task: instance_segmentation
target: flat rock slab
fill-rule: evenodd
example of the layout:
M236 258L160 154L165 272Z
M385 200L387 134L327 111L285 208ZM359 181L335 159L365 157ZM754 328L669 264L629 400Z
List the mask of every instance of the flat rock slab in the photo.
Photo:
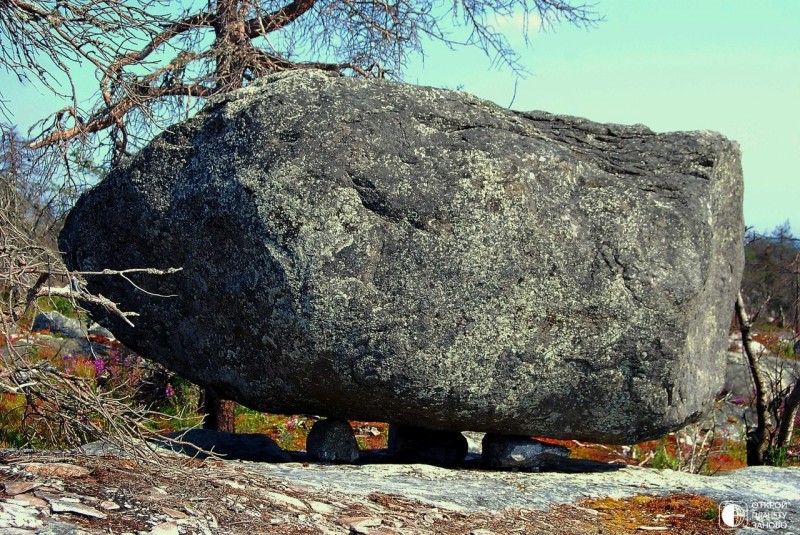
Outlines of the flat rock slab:
M71 270L182 267L172 276L128 275L135 285L120 277L89 277L88 288L137 313L133 327L112 316L107 325L125 345L228 398L264 412L316 414L453 431L469 430L628 444L665 435L700 415L721 385L730 315L743 264L742 180L738 145L711 131L657 134L642 126L611 125L539 112L513 112L464 93L374 80L345 78L309 70L271 76L214 102L187 122L172 127L79 200L58 241Z
M77 500L44 494L43 493L42 498L49 502L52 513L72 513L92 518L105 519L107 515L93 507L84 504Z
M603 497L622 498L638 495L663 495L675 493L692 493L708 497L718 502L732 500L752 504L771 504L786 512L790 529L781 533L800 533L800 468L751 467L713 476L707 476L664 470L630 467L617 470L580 473L546 472L534 473L442 468L426 465L378 464L355 466L329 466L286 463L278 465L245 465L247 470L316 488L330 488L340 492L366 495L373 492L397 494L449 510L470 511L502 511L508 508L545 509L554 505L572 503L582 499Z
M785 514L785 527L770 533L800 534L800 468L752 467L709 477L669 471L585 463L583 473L547 472L538 473L504 472L475 469L447 469L425 465L380 463L357 465L310 464L297 462L278 464L235 461L177 462L174 456L162 457L159 463L141 463L133 470L130 459L109 455L0 450L0 480L9 481L20 472L19 464L34 459L37 463L63 462L86 467L92 475L65 478L42 494L49 502L58 501L73 505L83 503L102 509L107 516L66 513L50 514L44 504L28 504L15 497L0 499L0 533L42 529L36 533L115 533L123 531L120 526L132 526L131 532L145 533L143 526L178 524L181 533L338 533L351 527L369 529L381 519L376 531L391 527L387 533L418 533L422 535L460 535L488 528L493 533L551 533L555 524L564 532L585 535L606 531L605 517L577 503L584 498L622 498L645 495L697 494L717 501L732 500L762 511L768 507ZM716 519L710 519L696 533L717 533ZM107 497L113 495L121 507L108 507ZM633 499L628 505L638 509L641 503ZM737 533L764 533L750 528ZM259 511L252 518L246 511Z

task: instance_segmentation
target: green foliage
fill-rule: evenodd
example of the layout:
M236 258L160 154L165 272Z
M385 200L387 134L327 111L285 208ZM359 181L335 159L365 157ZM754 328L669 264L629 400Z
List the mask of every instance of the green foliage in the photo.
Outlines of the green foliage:
M69 300L63 297L54 296L52 297L43 297L38 300L39 307L43 310L51 310L59 313L66 317L73 318L78 318L79 314Z
M787 459L788 447L779 447L773 445L768 448L766 452L765 459L766 463L771 466L782 467L786 465Z
M725 443L725 447L723 453L727 454L733 461L746 464L747 458L747 452L745 440L746 436L744 431L742 431L742 436L737 440L727 440Z
M165 432L178 431L200 426L202 423L203 416L192 410L190 408L170 403L159 408L158 412L170 418L162 418L158 417L154 418L154 426L157 430Z
M240 405L236 405L234 411L236 418L236 428L237 432L246 433L260 433L268 429L277 429L282 427L285 422L285 418L279 417L266 413L257 412Z
M236 420L236 431L242 433L256 433L265 434L277 442L280 447L286 450L293 451L304 450L307 436L315 420L311 418L258 412L240 405L236 405L234 412Z
M201 391L200 387L181 377L176 375L172 375L170 384L173 388L174 396L169 398L169 402L174 405L182 407L186 410L198 411L200 406Z
M78 313L72 305L69 300L63 297L51 297L47 299L47 300L55 311L69 318L78 318Z
M719 507L711 507L702 512L701 518L705 520L717 520L719 513Z
M651 462L651 466L656 469L669 469L674 470L678 468L680 462L678 458L668 452L666 438L661 440L661 442L655 451Z
M197 394L188 382L174 381L179 387L168 392L164 386L174 376L122 347L111 347L88 354L75 350L64 352L58 340L47 342L43 339L34 344L15 344L13 348L1 348L0 372L11 366L14 359L25 362L28 369L53 370L42 372L31 384L42 385L52 383L54 389L38 391L33 394L26 389L26 395L7 392L0 394L0 447L31 447L51 449L75 445L74 441L83 442L97 439L95 432L73 434L67 430L70 418L87 429L101 430L113 428L116 424L113 420L114 415L122 416L144 410L160 412L142 423L160 431L170 431L198 425L203 419L196 413ZM102 400L97 407L79 406L76 396L82 396L86 399ZM68 385L66 392L53 397L57 384ZM67 403L74 412L67 416L57 403ZM62 301L55 300L53 304L66 311ZM194 398L194 409L187 408Z
M21 431L21 423L25 408L25 404L24 399L20 396L15 396L8 394L3 394L0 398L0 447L7 448L21 448L27 443Z

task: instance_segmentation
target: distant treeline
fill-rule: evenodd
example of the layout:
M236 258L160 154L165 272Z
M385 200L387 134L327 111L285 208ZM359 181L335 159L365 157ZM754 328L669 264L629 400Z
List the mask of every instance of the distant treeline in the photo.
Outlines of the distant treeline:
M759 312L759 322L773 323L782 328L793 329L796 333L800 332L800 238L794 237L788 221L767 234L760 233L750 228L746 234L745 243L746 262L742 284L743 294L751 310Z

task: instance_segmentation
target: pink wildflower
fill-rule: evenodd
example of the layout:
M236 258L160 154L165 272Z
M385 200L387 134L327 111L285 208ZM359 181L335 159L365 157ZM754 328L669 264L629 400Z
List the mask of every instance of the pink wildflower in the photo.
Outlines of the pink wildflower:
M290 432L294 430L298 426L298 421L295 416L291 416L287 421L285 425L286 430Z

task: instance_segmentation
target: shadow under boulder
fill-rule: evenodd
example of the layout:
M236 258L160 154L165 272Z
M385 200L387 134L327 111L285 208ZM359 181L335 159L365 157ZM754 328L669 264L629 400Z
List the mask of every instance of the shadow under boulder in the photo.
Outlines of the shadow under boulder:
M171 433L167 436L177 442L165 444L164 446L186 455L203 459L209 457L208 453L230 460L244 460L248 461L274 463L289 462L293 460L290 454L284 450L268 436L261 434L229 433L200 428Z

